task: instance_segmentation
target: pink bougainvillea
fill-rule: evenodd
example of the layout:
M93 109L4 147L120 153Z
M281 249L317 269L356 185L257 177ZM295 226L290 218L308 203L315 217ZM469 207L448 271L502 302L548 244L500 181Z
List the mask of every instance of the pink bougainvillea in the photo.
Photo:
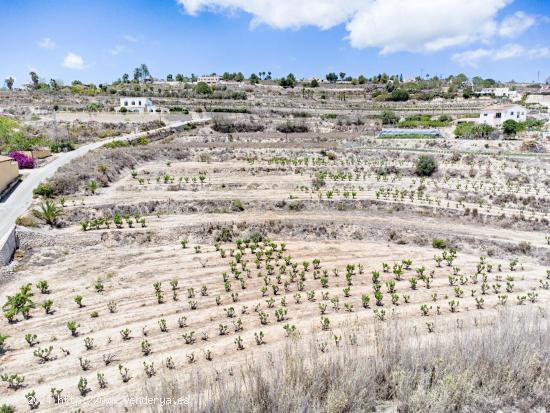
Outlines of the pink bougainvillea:
M20 169L30 169L34 168L35 164L34 160L33 158L28 156L21 152L12 152L8 155L19 163L18 164L18 165Z

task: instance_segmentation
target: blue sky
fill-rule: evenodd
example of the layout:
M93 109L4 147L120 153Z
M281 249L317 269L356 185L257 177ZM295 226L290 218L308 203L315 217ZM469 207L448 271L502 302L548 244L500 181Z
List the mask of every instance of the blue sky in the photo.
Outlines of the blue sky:
M35 70L45 79L55 78L68 82L74 79L98 83L112 81L144 62L154 76L163 77L168 73L199 74L228 71L241 71L248 76L251 72L270 71L279 76L292 72L301 77L325 74L330 71L370 75L380 72L401 73L406 77L427 74L447 75L461 72L504 80L536 81L539 71L541 81L550 76L550 0L190 0L96 0L92 1L58 0L0 0L3 57L0 63L0 78L15 77L17 85L28 81L28 71Z

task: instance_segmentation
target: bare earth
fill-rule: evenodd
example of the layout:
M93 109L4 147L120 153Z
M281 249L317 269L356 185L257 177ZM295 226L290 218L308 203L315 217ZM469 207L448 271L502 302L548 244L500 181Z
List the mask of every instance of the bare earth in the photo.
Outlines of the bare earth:
M39 411L132 411L147 410L147 406L128 405L127 396L140 396L145 382L174 374L191 379L195 373L230 375L245 361L282 347L286 341L319 334L335 334L346 324L369 326L392 319L404 320L414 334L427 335L431 324L438 335L463 324L468 328L490 321L504 306L521 306L537 311L548 307L547 270L550 264L550 248L547 243L549 204L548 162L543 158L481 157L451 159L449 155L439 156L439 173L424 180L413 174L416 156L403 151L394 156L349 148L335 149L335 160L294 142L285 147L234 150L223 138L195 150L197 155L210 145L218 150L208 162L152 160L125 171L120 179L92 195L84 192L66 196L61 228L36 227L20 228L22 245L11 275L0 294L2 303L25 283L32 283L36 306L28 320L17 315L17 322L0 321L0 332L10 336L0 372L25 375L25 387L15 390L2 388L1 401L25 410L25 394L32 389L41 403ZM32 351L53 346L52 360L41 363ZM109 216L109 223L84 231L80 223ZM53 402L51 388L63 389L66 404ZM46 314L39 305L46 299L53 300L53 314ZM35 286L41 280L48 280L50 292L42 295ZM71 336L66 324L71 320L79 323L78 336ZM83 397L76 386L83 376L90 390ZM437 264L433 256L446 257L456 249L456 259ZM118 367L128 368L131 379L124 384ZM36 333L38 343L30 347L24 335ZM154 365L155 375L148 379L143 365ZM112 220L118 211L124 219L119 229ZM377 305L373 284L379 284L382 297ZM239 257L237 239L249 240ZM156 298L153 283L160 283L162 301ZM106 388L99 387L97 373L105 374ZM257 345L255 334L264 333L265 344ZM330 319L330 326L322 332L321 317ZM316 177L324 181L320 189L313 188ZM93 338L93 347L85 349L85 338ZM169 282L178 280L175 298ZM142 348L149 343L152 351L146 356ZM435 238L442 241L438 249L431 245ZM130 329L127 341L121 336L124 329ZM82 308L73 300L82 295ZM237 337L241 337L244 349L239 350ZM106 407L100 397L115 403ZM111 313L108 308L110 301L117 304ZM373 272L379 272L379 281L373 280ZM95 291L98 280L104 291ZM183 138L182 146L195 138ZM113 355L109 366L103 360ZM164 319L167 332L160 329ZM186 249L179 243L187 239Z

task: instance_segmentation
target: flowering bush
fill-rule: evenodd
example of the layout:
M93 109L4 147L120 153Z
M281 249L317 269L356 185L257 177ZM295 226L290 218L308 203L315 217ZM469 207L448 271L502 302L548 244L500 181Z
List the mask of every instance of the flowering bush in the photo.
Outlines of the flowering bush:
M18 164L18 165L20 169L30 169L34 168L35 164L34 160L33 158L28 156L21 152L12 152L8 155L19 163Z

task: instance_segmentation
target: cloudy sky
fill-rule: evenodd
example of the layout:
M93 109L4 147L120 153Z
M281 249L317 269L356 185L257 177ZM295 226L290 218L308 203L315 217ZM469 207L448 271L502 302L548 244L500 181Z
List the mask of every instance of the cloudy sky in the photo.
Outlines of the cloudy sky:
M146 63L154 76L165 77L167 73L200 74L228 71L241 71L248 76L251 72L270 71L277 77L293 71L299 78L342 71L354 76L364 74L368 76L380 72L401 73L406 77L421 75L447 75L461 72L504 80L536 81L550 76L550 0L149 0L101 0L85 1L63 0L0 1L3 35L0 41L4 53L0 65L0 78L15 77L18 85L28 81L28 71L35 70L46 80L53 78L68 82L74 79L98 83L112 81L141 63Z

